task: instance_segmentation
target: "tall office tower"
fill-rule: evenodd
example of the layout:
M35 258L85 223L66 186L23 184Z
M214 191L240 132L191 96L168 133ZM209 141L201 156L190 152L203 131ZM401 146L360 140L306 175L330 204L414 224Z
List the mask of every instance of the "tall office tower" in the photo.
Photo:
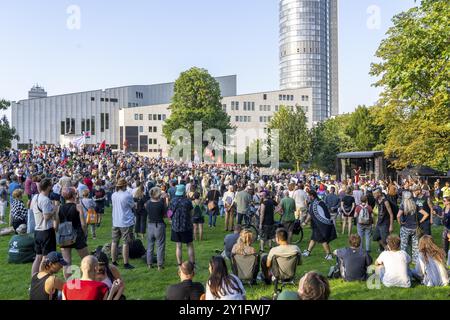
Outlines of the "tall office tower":
M338 15L337 0L280 0L279 4L280 24L280 37L279 41L280 55L280 89L304 88L308 87L312 88L313 122L319 122L339 113L338 86Z

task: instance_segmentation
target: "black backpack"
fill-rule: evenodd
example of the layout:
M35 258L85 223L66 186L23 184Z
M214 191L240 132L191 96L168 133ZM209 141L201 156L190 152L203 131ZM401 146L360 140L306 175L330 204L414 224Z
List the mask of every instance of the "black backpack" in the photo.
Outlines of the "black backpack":
M141 240L139 239L133 239L129 244L129 257L132 259L136 259L141 258L145 253L146 255L146 250Z

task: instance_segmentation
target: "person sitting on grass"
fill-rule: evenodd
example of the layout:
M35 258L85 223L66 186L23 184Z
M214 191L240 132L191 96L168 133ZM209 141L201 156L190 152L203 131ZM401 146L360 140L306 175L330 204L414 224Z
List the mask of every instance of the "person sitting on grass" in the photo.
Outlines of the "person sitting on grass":
M299 254L299 264L301 264L301 252L297 245L290 245L287 240L288 240L288 234L287 230L283 228L276 229L275 238L278 246L274 247L266 254L261 257L261 264L262 276L267 285L271 283L272 276L270 271L272 266L272 260L274 256L283 257L290 257Z
M248 229L245 229L240 232L239 237L236 243L233 247L231 251L232 254L243 255L249 255L256 254L256 250L252 245L254 241L252 232Z
M80 268L82 275L81 279L73 279L64 284L63 291L63 300L111 300L120 285L120 280L115 280L108 295L108 287L105 283L95 280L99 264L98 260L95 256L89 255L82 259Z
M414 277L420 280L422 284L429 287L436 286L446 286L449 282L448 274L445 263L445 252L434 243L432 237L428 235L424 235L419 241L419 256L415 270L412 271Z
M376 258L375 265L380 268L377 270L383 284L387 287L398 287L409 288L411 285L408 266L411 261L411 257L404 251L400 250L401 239L396 235L391 235L387 237L387 251L383 251L377 259Z
M180 278L181 282L179 284L175 284L168 287L166 293L166 300L200 300L200 297L205 294L205 289L202 284L197 282L192 282L195 275L194 264L188 261L184 261L178 269L178 274Z
M233 227L234 231L234 232L230 234L227 234L224 239L224 249L221 254L224 258L231 259L232 250L235 245L238 241L242 228L240 225L236 225ZM219 254L220 252L215 251Z
M34 274L32 277L30 291L30 300L40 300L44 301L53 300L58 300L58 291L62 291L65 284L63 280L59 279L56 275L67 263L63 258L61 254L53 251L47 254L43 260L39 272Z
M209 265L209 269L210 275L206 287L205 300L246 300L246 292L240 279L236 276L232 274L229 274L227 268L225 260L222 256L214 256L210 261Z
M27 224L28 216L28 211L25 207L24 203L22 201L23 194L23 190L21 189L15 189L12 195L12 199L10 211L11 220L11 224L16 232L17 234L17 228L22 224Z
M337 257L340 273L342 278L346 281L363 281L367 279L367 269L372 263L372 258L366 251L361 248L361 237L356 234L351 234L348 240L350 247L335 250L333 254Z
M298 291L296 292L284 290L278 295L277 300L328 300L330 293L330 288L328 280L322 275L318 273L314 272L308 272L300 279Z
M13 264L29 263L34 261L35 254L34 245L34 239L26 233L27 231L27 224L21 224L16 230L17 234L12 237L9 243L8 256L8 263Z
M113 285L114 281L120 280L119 285L116 292L112 295L112 300L125 300L123 293L125 289L125 285L121 276L119 269L115 266L109 263L109 259L107 255L100 249L103 247L99 247L93 255L98 259L99 265L96 274L96 281L102 282L107 285L108 289L111 290Z

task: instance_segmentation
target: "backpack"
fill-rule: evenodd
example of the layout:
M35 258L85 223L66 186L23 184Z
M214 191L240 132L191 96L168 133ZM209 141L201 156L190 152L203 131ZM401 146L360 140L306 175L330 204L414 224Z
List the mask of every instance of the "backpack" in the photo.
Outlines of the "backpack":
M86 224L91 225L97 224L98 222L98 215L94 208L91 208L87 209L83 202L84 201L80 201L85 210L87 210L86 219Z
M129 257L132 259L136 259L141 258L145 253L146 255L146 250L141 240L139 239L134 239L136 240L132 240L129 244Z
M75 243L76 242L77 234L73 226L71 221L67 221L65 215L61 215L64 217L64 221L59 224L58 230L56 234L56 238L57 244L61 247L69 246ZM40 211L39 207L38 208Z
M366 225L370 224L370 215L367 206L360 206L360 211L358 215L358 224Z

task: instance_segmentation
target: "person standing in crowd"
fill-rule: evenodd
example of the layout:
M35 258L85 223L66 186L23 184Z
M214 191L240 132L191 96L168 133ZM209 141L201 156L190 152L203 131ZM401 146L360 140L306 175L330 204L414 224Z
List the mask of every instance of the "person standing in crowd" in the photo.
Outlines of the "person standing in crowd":
M412 272L414 277L420 280L422 284L429 287L438 286L447 286L449 282L448 274L446 266L445 252L434 243L432 237L428 235L424 235L419 242L419 255L416 267Z
M96 280L96 275L99 265L98 259L90 254L82 259L80 268L82 275L81 279L76 279L70 280L64 284L62 295L63 300L108 300L108 288L106 284Z
M8 249L8 263L13 264L17 264L28 263L33 262L35 257L34 244L34 239L25 232L27 232L27 228L26 224L21 224L16 230L17 234L12 237L9 242Z
M178 274L181 281L179 284L175 284L168 287L166 293L166 300L200 300L200 297L205 293L205 289L202 284L197 282L192 282L195 275L195 265L188 261L184 261L179 267L178 270Z
M282 216L281 218L281 222L284 228L287 230L288 234L288 243L291 243L293 232L295 219L295 210L296 212L295 202L293 198L289 197L289 190L285 190L284 193L284 197L281 201L281 212Z
M185 195L185 185L179 184L176 188L175 196L171 202L170 209L173 213L172 218L172 224L171 241L176 242L176 255L178 266L180 266L182 262L182 244L187 244L189 261L195 265L195 258L193 240L192 208L193 209L192 203Z
M335 226L336 226L336 219L338 212L340 204L340 200L338 196L336 194L336 188L333 186L330 187L330 192L326 195L324 201L330 213L331 219L332 219Z
M275 209L278 204L273 200L271 194L268 192L264 192L264 194L260 208L260 220L259 224L260 238L260 252L264 252L265 243L269 242L269 248L272 248L272 241L275 237L275 218L274 220Z
M155 241L157 248L157 262L158 270L164 269L166 237L166 226L164 221L164 217L166 213L166 207L164 202L161 198L161 189L158 187L153 187L150 191L150 200L146 202L145 206L146 214L148 218L147 239L147 265L149 268L153 268L153 256Z
M364 194L361 198L361 203L356 207L355 212L355 217L357 224L357 230L358 234L361 239L361 248L363 247L362 242L363 238L365 242L365 252L370 253L371 242L372 238L373 214L372 207L368 203L368 198Z
M395 235L391 235L387 237L387 250L382 252L375 262L375 265L379 268L377 271L384 286L389 287L401 287L408 288L411 286L411 282L408 271L408 266L411 261L411 257L404 251L399 249L401 241L399 237Z
M77 189L78 195L80 199L83 197L83 192L84 190L88 190L90 193L88 186L87 187L84 183L84 178L82 177L78 177L78 184Z
M386 244L387 244L386 240L388 235L392 233L394 229L393 222L394 220L393 213L388 200L385 197L379 188L373 191L373 194L376 201L375 206L373 209L374 215L377 215L377 222L375 228L373 239L374 241L378 241L379 245L381 251L385 250Z
M10 202L12 202L13 197L12 195L15 190L20 189L22 188L19 182L18 181L18 177L14 174L10 177L11 181L9 185Z
M355 206L355 199L352 194L352 190L349 186L346 191L346 195L342 198L341 202L342 222L342 235L344 235L345 234L346 226L348 226L348 235L350 235L352 231L353 221L354 212Z
M65 285L64 281L60 279L56 276L61 269L68 264L59 253L53 251L48 253L48 255L42 260L42 264L39 271L32 275L30 290L30 300L45 301L54 300L58 300L58 291L62 291Z
M442 193L442 197L450 198L450 182L447 181L445 184L445 186L441 189Z
M140 183L133 195L133 198L136 204L135 207L136 224L135 225L135 232L138 237L143 240L146 233L147 221L147 212L145 209L145 204L149 199L148 195L144 191L144 185Z
M444 229L442 234L443 246L445 252L447 255L449 251L450 231L450 197L444 197L443 200L444 205L443 212L443 221Z
M418 185L414 185L411 189L413 194L413 200L417 206L418 218L420 222L419 225L425 235L431 235L432 213L432 204L430 201L429 197L423 195L423 191Z
M8 204L8 198L7 183L6 179L2 179L0 182L0 224L4 224L6 212Z
M97 212L98 216L98 222L96 227L100 227L103 217L105 211L104 210L106 202L106 192L104 188L104 186L105 182L103 180L99 179L96 182L93 192L94 196L93 195L93 199L95 203L95 211Z
M28 211L22 201L23 194L23 190L21 189L16 189L13 193L13 199L11 203L10 215L11 217L11 224L15 231L20 225L24 224L27 224L28 218Z
M193 207L192 216L192 220L194 231L194 240L197 240L202 241L203 239L203 228L204 220L205 208L200 198L200 194L199 192L195 192L193 196L193 202L192 200Z
M361 198L363 195L363 193L361 189L360 188L359 184L356 184L352 193L353 199L354 197L355 205L356 206L357 206L361 204Z
M304 189L305 188L303 183L300 183L297 190L294 191L293 196L296 206L296 219L301 219L303 222L305 218L306 220L307 214L307 207L308 195Z
M245 219L245 224L249 224L248 217L248 212L250 205L252 201L252 197L247 191L244 186L245 185L240 184L238 187L238 191L235 196L234 201L236 206L237 216L237 223L238 225L242 225L242 220Z
M133 233L133 227L135 223L135 218L133 213L133 209L135 205L132 195L127 190L127 182L122 178L117 181L116 187L117 191L112 196L112 226L113 224L112 233L111 256L113 265L118 266L117 259L117 250L120 239L123 240L122 254L125 269L135 269L129 262L129 245L134 238Z
M309 210L309 214L305 222L305 224L311 221L311 225L312 233L310 242L308 246L308 249L303 252L303 256L307 257L310 256L311 252L314 247L316 243L321 243L326 253L325 260L332 260L333 258L330 247L329 243L337 238L336 230L335 228L329 212L324 202L317 199L317 194L314 190L310 190L309 193L310 201Z
M233 230L234 222L235 203L234 202L235 194L234 190L234 186L230 185L229 185L227 190L224 194L222 200L224 204L225 214L225 231L227 232Z
M211 190L209 190L206 196L207 208L207 210L209 218L209 226L210 228L214 228L216 227L216 223L217 217L219 214L218 202L220 197L220 192L217 188L215 184L211 184Z
M84 213L82 205L76 205L76 197L77 191L73 188L68 188L64 187L62 191L62 195L65 201L65 202L59 209L57 227L60 223L71 222L75 233L76 233L76 239L74 244L67 246L61 246L61 251L65 261L67 261L70 267L72 260L72 249L76 249L80 258L82 259L89 254L87 243L87 227ZM67 267L64 267L64 276L66 280L72 275L69 272Z
M206 287L205 300L246 300L246 292L243 285L241 281L237 276L228 273L227 267L225 261L225 259L221 256L214 256L210 261L209 265L209 269L210 275Z
M328 300L330 293L330 288L328 280L322 275L315 272L308 272L300 279L299 283L299 287L297 292L295 292L284 290L278 295L277 300Z
M417 230L423 220L424 221L428 217L428 213L421 208L417 207L412 197L412 193L408 191L404 191L402 196L402 200L397 217L397 221L399 222L401 226L400 230L401 246L401 250L407 252L408 244L411 238L412 255L413 261L416 264L419 256L418 246L420 234L417 234L418 230ZM419 220L419 214L423 217Z
M96 226L98 221L90 222L88 220L88 215L93 209L95 212L95 206L96 206L95 202L91 197L90 199L91 192L90 194L89 190L85 189L82 193L82 197L80 201L81 206L83 214L84 214L85 222L88 223L91 230L93 240L96 240ZM88 228L85 229L86 238L87 240L88 234ZM96 216L98 220L98 216L97 213L95 216Z
M345 281L363 281L367 279L367 269L372 263L372 259L368 252L361 249L361 237L353 233L349 238L348 242L350 246L346 248L335 250L334 254L337 258L341 276Z
M52 189L51 180L49 179L43 179L40 183L40 193L32 198L31 207L34 215L35 225L35 232L34 236L35 240L35 247L36 257L33 263L31 273L33 275L39 271L41 263L46 257L48 253L56 251L56 237L55 230L57 215L59 208L54 206L52 202L48 197Z

